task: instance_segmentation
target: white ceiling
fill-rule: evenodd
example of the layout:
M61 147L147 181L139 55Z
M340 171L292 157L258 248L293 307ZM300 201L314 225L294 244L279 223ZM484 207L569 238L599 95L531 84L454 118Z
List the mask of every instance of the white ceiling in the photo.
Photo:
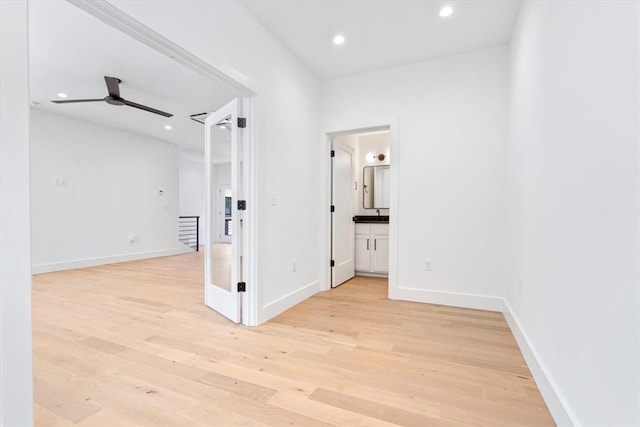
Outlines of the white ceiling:
M66 115L147 135L174 143L196 152L203 152L204 126L189 119L190 114L214 111L237 95L235 90L224 83L202 76L93 17L66 1L31 1L29 6L30 42L30 94L32 103L39 103L35 108ZM102 102L70 104L52 104L50 100L58 99L57 92L68 93L68 99L104 98L107 94L104 76L121 78L120 95L128 100L174 114L168 118L126 106L115 106ZM164 129L166 124L173 126L171 132Z
M63 0L30 1L30 90L32 103L39 109L54 112L151 136L177 144L186 149L201 153L203 146L203 126L190 120L190 114L214 111L238 94L233 88L222 82L200 75L106 24ZM520 0L487 1L483 0L446 2L456 7L454 14L446 19L438 18L438 10L444 2L436 1L379 0L305 1L273 0L240 0L246 9L252 14L316 75L323 79L335 78L506 43L509 39L520 5ZM70 98L101 98L108 95L103 76L119 77L122 81L120 88L122 98L175 114L171 119L126 106L113 106L103 102L75 104L52 104L58 92L65 92ZM330 41L337 32L347 37L344 45L336 46ZM172 126L171 132L163 129L168 123Z
M336 78L413 63L424 60L456 54L472 50L497 46L508 42L518 14L521 0L471 0L467 1L383 0L343 0L339 1L317 0L294 1L288 0L240 0L247 10L288 49L304 63L315 75L324 80ZM445 4L454 6L454 15L444 19L438 16L439 9ZM341 46L333 45L332 40L335 34L343 34L347 41Z

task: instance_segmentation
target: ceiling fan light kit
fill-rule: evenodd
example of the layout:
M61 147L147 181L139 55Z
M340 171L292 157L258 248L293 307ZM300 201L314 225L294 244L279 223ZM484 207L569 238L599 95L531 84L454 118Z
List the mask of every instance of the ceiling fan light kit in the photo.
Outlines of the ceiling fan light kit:
M167 117L171 117L174 115L169 113L150 107L130 101L121 97L120 94L119 86L122 81L119 78L104 76L105 81L108 91L108 96L97 99L78 99L52 100L51 102L58 104L72 103L95 102L104 101L111 105L121 106L124 105Z

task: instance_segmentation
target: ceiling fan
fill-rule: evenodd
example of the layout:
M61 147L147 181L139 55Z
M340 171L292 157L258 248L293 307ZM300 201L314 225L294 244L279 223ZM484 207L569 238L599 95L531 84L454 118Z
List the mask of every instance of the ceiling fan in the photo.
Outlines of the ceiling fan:
M108 91L108 96L97 99L83 99L61 100L52 100L51 102L59 104L68 103L96 102L103 101L107 102L108 104L120 106L125 105L167 117L171 117L174 115L143 105L125 99L120 96L119 85L122 82L119 78L104 76L105 81Z

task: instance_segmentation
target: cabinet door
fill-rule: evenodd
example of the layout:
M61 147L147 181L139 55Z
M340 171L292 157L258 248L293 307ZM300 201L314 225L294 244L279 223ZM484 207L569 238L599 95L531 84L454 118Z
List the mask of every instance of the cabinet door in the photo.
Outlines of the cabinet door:
M388 273L389 269L389 238L388 234L373 234L372 237L372 264L372 272L377 273Z
M355 234L355 271L370 271L370 251L371 247L370 236L369 234Z

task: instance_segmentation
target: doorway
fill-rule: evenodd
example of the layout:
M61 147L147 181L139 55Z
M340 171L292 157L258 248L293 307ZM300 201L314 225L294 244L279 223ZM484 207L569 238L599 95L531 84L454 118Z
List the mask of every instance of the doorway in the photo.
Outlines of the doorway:
M389 276L389 226L391 202L391 132L388 126L370 130L335 134L331 136L331 176L330 264L331 268L330 283L332 289L356 276L365 276L385 278Z
M81 129L102 126L98 136L109 134L109 141L87 136L77 137L83 144L67 138L59 138L69 150L79 145L84 151L76 151L72 161L58 166L66 175L54 175L51 171L32 168L39 176L31 180L35 189L34 200L46 200L39 192L66 198L67 203L56 203L53 209L39 208L40 216L32 214L35 224L33 236L41 239L35 247L44 248L31 259L52 271L160 256L182 254L190 251L178 241L179 178L177 153L182 149L200 155L199 175L204 176L204 130L202 123L192 119L193 113L223 109L225 102L235 100L246 112L242 154L251 159L244 171L253 178L253 120L247 116L254 111L255 94L248 89L146 27L134 21L106 2L36 2L30 9L30 52L36 56L30 62L32 111L40 110L49 122L61 117L89 123ZM158 107L157 111L122 105L109 105L100 98L109 87L107 79L120 81L123 97ZM100 236L73 234L74 242L66 235L61 240L39 230L65 231L71 227L48 227L49 222L58 217L76 221L93 221L102 225L79 223L75 227ZM96 97L95 102L50 103L56 96L49 85L55 84L68 93L70 99ZM237 228L230 217L226 216L226 229L222 237L230 242ZM251 259L245 255L242 265L244 275L253 274ZM42 136L40 145L57 153L64 152L44 144L50 136L41 130L37 135ZM193 190L194 197L204 212L205 192ZM68 242L69 251L51 251L52 241L58 246L60 241ZM245 179L248 206L254 206L249 179ZM99 165L109 163L118 165L123 158L128 162L125 166L107 170ZM74 29L62 28L55 22L74 22ZM73 73L66 72L70 66L67 57L74 57ZM248 320L256 305L246 304ZM55 188L51 190L48 175L55 176ZM163 91L166 81L171 81L171 91ZM119 236L115 239L100 241L105 235ZM83 38L77 39L78 28L83 28ZM93 152L85 141L96 142ZM114 199L126 199L129 203L113 203ZM69 215L74 209L86 215ZM250 229L248 218L244 223L245 231ZM122 204L130 207L123 216ZM56 126L77 131L78 127ZM81 210L74 203L81 200ZM68 94L58 93L60 99ZM71 188L75 197L70 199Z

